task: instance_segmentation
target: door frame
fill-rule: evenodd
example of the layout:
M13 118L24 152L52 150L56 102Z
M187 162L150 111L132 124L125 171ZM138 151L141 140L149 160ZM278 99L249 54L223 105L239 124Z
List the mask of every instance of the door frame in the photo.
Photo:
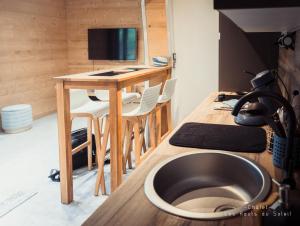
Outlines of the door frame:
M168 36L169 44L169 54L171 57L174 52L175 54L175 50L174 33L174 22L173 17L174 19L173 10L173 0L165 0L166 9L167 25Z

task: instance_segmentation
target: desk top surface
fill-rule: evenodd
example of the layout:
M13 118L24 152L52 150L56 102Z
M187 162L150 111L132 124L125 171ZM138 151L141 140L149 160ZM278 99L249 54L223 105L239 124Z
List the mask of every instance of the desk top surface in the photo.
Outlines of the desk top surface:
M171 66L157 67L150 66L144 65L141 65L137 66L129 66L125 67L94 71L74 74L65 75L54 78L58 81L83 82L120 82L133 79L137 79L141 77L145 77L160 73L171 69ZM112 71L116 73L120 72L121 73L113 76L94 76L97 74L106 73L104 72L109 72ZM127 70L129 72L126 72L126 67L127 68L143 68L142 70L134 71Z

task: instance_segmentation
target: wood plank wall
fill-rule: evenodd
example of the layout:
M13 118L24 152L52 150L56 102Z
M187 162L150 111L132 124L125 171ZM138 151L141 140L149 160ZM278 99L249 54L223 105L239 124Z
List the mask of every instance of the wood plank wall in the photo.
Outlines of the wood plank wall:
M166 4L166 0L146 0L145 3L147 30L148 51L149 63L152 64L152 57L157 56L169 56L168 33L167 25ZM149 86L153 86L159 84L162 82L161 78L150 80ZM161 133L164 134L167 132L167 121L162 121ZM162 118L167 118L167 113L166 108L162 108Z
M87 32L88 28L103 28L126 27L134 27L138 28L138 60L129 64L140 64L144 62L144 49L142 24L141 5L140 0L67 0L66 10L67 8L67 26L68 48L68 63L69 73L74 73L109 68L122 65L127 65L130 63L119 61L88 60L88 51Z
M55 111L56 107L56 103L53 76L57 76L66 73L67 67L66 20L65 3L61 0L0 0L0 108L6 105L21 103L27 103L32 104L34 116L38 117L49 113Z
M155 56L168 56L169 54L168 35L167 23L166 8L166 1L164 0L146 0L146 8L147 28L149 59L150 64L152 61L152 57Z
M113 61L89 61L87 53L87 28L138 27L138 60L129 64L144 64L144 50L141 9L141 0L135 0L21 0L0 0L0 108L6 105L22 103L30 103L33 107L34 118L40 117L56 110L56 104L53 77L69 73L76 73L125 65L129 62ZM146 0L146 7L149 53L149 57L168 54L167 30L165 4L165 0Z

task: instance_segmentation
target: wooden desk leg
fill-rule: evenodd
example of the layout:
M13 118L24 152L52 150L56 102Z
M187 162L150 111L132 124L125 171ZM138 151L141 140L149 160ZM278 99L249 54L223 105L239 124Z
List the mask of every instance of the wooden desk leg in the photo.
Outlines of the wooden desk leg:
M59 138L58 136L59 142L59 151L60 173L60 179L61 199L62 204L70 204L73 200L73 190L72 167L72 163L71 140L71 130L70 107L70 99L69 90L65 89L63 82L59 82L56 84L57 102L58 132Z
M122 145L122 102L121 89L118 87L114 87L109 89L109 97L110 111L109 109L110 118L109 116L110 122L110 146L111 168L111 192L115 191L118 186L122 183L122 159L123 155L122 150L123 152Z

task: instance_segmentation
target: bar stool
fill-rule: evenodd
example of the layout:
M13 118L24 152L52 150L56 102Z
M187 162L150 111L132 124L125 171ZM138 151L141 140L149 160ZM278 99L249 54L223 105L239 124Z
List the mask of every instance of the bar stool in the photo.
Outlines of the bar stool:
M123 156L123 171L126 172L126 164L128 160L130 168L132 167L131 159L132 143L132 138L136 141L134 146L136 159L136 165L140 164L141 160L145 158L146 154L145 153L141 159L141 155L142 147L146 153L146 149L144 139L144 132L146 120L147 116L149 116L149 125L151 129L152 133L150 133L150 139L154 144L155 140L154 115L154 111L159 95L161 87L161 84L156 86L145 89L139 103L131 103L123 105L123 110L122 117L123 121L122 136L122 146L125 147L125 152ZM102 145L101 150L106 150L109 134L110 132L109 117L106 117L105 122L105 126L103 136L103 141ZM95 195L97 196L99 192L101 172L102 168L99 169L96 182ZM105 152L101 151L100 159L104 159L104 153ZM126 142L126 145L123 144Z
M72 150L72 155L83 149L87 147L88 157L88 169L91 170L92 168L92 128L94 123L94 128L96 148L96 154L97 158L98 168L104 168L104 158L103 160L99 157L101 152L106 151L101 148L101 139L102 123L109 110L109 106L108 102L104 102L94 101L90 100L87 94L87 90L80 90L74 89L70 91L70 97L71 119L71 127L72 125L72 121L76 118L86 118L88 123L87 132L87 141ZM101 181L100 179L102 193L106 193L104 176L104 172L102 169L101 174Z
M132 142L132 137L134 140L134 149L136 165L137 167L143 159L145 159L154 148L155 144L154 111L159 95L161 87L161 83L159 85L151 87L145 89L141 98L141 100L137 107L131 110L125 109L122 115L124 124L123 131L123 146L125 147L125 151L123 161L123 171L126 172L126 165L128 160L129 168L133 167L132 166L131 160ZM146 150L145 140L144 136L147 117L149 117L148 119L150 131L150 150ZM142 156L142 149L145 152Z
M149 134L153 144L155 141L154 115L154 111L159 95L161 87L161 84L156 86L145 89L142 95L140 103L132 103L123 105L123 110L122 117L123 121L122 136L122 146L125 147L125 152L123 156L123 171L126 172L126 165L128 160L129 167L132 168L131 156L132 146L132 138L136 141L134 146L136 161L136 165L139 165L142 159L143 159L151 152L146 150L144 139L144 133L146 121L147 116L149 116L149 126L153 132ZM106 148L110 130L109 117L106 117L101 150L106 150ZM101 172L98 171L95 193L97 197L99 190ZM142 147L146 153L142 157L141 155ZM102 151L100 158L104 158Z
M161 131L162 126L161 125L161 114L162 108L166 106L167 116L167 124L168 130L166 134L164 136L168 134L173 128L171 110L171 99L174 93L177 79L173 78L166 81L162 92L162 95L159 96L156 108L156 145L157 145L162 142L160 141L162 140Z

